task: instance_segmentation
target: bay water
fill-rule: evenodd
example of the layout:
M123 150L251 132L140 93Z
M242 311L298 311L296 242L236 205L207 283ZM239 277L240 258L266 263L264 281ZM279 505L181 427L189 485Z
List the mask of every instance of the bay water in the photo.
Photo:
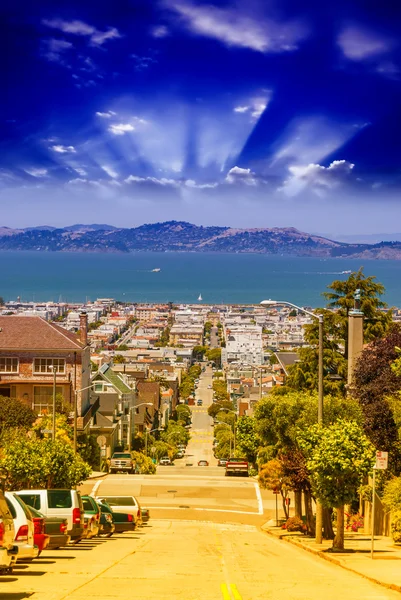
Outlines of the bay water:
M25 301L53 301L82 302L102 297L110 297L122 301L155 303L171 301L177 303L197 303L200 293L204 304L241 303L258 303L264 299L286 300L303 306L319 307L325 304L321 294L329 283L336 279L344 279L349 276L342 271L356 270L363 265L366 275L374 275L386 288L384 299L390 306L401 307L401 261L379 261L351 259L325 259L253 254L187 253L172 253L139 252L127 254L67 253L23 251L17 252L0 252L0 295L6 300L15 300L18 296Z

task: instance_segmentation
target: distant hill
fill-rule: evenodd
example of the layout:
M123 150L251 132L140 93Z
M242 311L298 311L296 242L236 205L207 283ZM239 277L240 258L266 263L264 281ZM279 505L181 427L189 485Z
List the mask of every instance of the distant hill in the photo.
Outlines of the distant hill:
M202 252L257 253L282 255L384 259L401 259L401 242L381 242L376 244L360 243L348 243L332 240L326 237L306 233L293 228L259 228L243 229L213 226L205 227L177 221L147 224L132 229L118 228L107 225L75 225L63 228L42 227L19 229L0 227L0 250L72 251L77 252L117 252L150 251L175 252L181 251Z

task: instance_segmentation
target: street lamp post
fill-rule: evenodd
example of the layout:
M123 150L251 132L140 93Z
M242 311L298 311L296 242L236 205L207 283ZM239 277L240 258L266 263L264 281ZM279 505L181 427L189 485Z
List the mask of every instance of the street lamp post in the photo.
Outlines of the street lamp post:
M161 431L163 430L159 428L155 428L149 431L147 430L145 430L145 454L147 457L148 451L147 453L148 439L148 435L153 432L156 431Z
M81 392L86 390L92 388L94 384L92 382L92 384L83 388L74 391L74 439L73 441L74 453L77 453L77 417L78 397L78 393L82 393Z
M273 306L282 305L289 306L313 318L318 320L319 326L318 351L318 423L323 424L323 402L324 398L323 383L323 314L316 314L309 311L290 302L286 301L262 300L261 305ZM323 513L323 508L320 502L316 501L316 535L315 540L317 544L322 544Z
M128 451L132 451L132 433L134 432L135 435L134 422L134 412L132 410L132 408L136 409L142 406L153 406L153 403L149 402L143 402L145 403L141 403L138 405L134 405L134 407L129 406L129 417L128 438Z
M52 425L52 440L55 441L56 437L56 379L57 367L55 364L53 367L53 404Z

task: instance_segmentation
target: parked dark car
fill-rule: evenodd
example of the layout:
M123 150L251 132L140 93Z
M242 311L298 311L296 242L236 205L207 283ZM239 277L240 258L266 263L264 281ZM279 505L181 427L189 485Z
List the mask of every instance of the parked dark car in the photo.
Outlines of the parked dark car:
M70 543L71 539L67 532L68 528L68 519L63 517L49 516L45 516L34 508L28 505L28 507L33 517L35 515L42 516L44 520L45 533L50 537L47 549L57 549L67 545Z
M98 504L101 510L99 536L104 537L111 537L115 531L115 526L111 509L108 506L98 502Z
M115 513L112 509L107 503L104 502L99 504L101 508L102 514L105 513L111 515L115 529L115 533L122 533L126 531L134 531L136 527L135 519L132 514L124 513Z
M32 507L28 506L28 508L31 513L34 526L34 542L38 547L38 556L48 547L50 540L50 536L46 533L45 528L45 517L38 511Z

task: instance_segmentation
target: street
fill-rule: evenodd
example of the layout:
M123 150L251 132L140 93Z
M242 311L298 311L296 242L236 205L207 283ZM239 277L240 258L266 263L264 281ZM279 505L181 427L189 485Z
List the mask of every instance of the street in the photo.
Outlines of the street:
M224 469L217 467L212 451L213 431L207 407L212 401L210 368L202 378L196 394L203 399L203 407L193 407L193 429L185 457L170 467L158 467L156 475L111 475L85 482L81 487L82 493L132 495L138 496L142 505L150 508L151 519L148 525L134 532L115 535L109 539L95 539L55 551L46 552L32 564L17 566L12 576L0 578L0 600L21 600L28 597L34 600L88 600L95 599L126 600L130 598L138 600L309 600L313 598L329 600L400 600L400 594L386 589L300 549L270 537L259 528L275 514L275 498L271 492L260 490L253 478L225 478ZM197 462L202 459L209 460L210 467L198 467Z

